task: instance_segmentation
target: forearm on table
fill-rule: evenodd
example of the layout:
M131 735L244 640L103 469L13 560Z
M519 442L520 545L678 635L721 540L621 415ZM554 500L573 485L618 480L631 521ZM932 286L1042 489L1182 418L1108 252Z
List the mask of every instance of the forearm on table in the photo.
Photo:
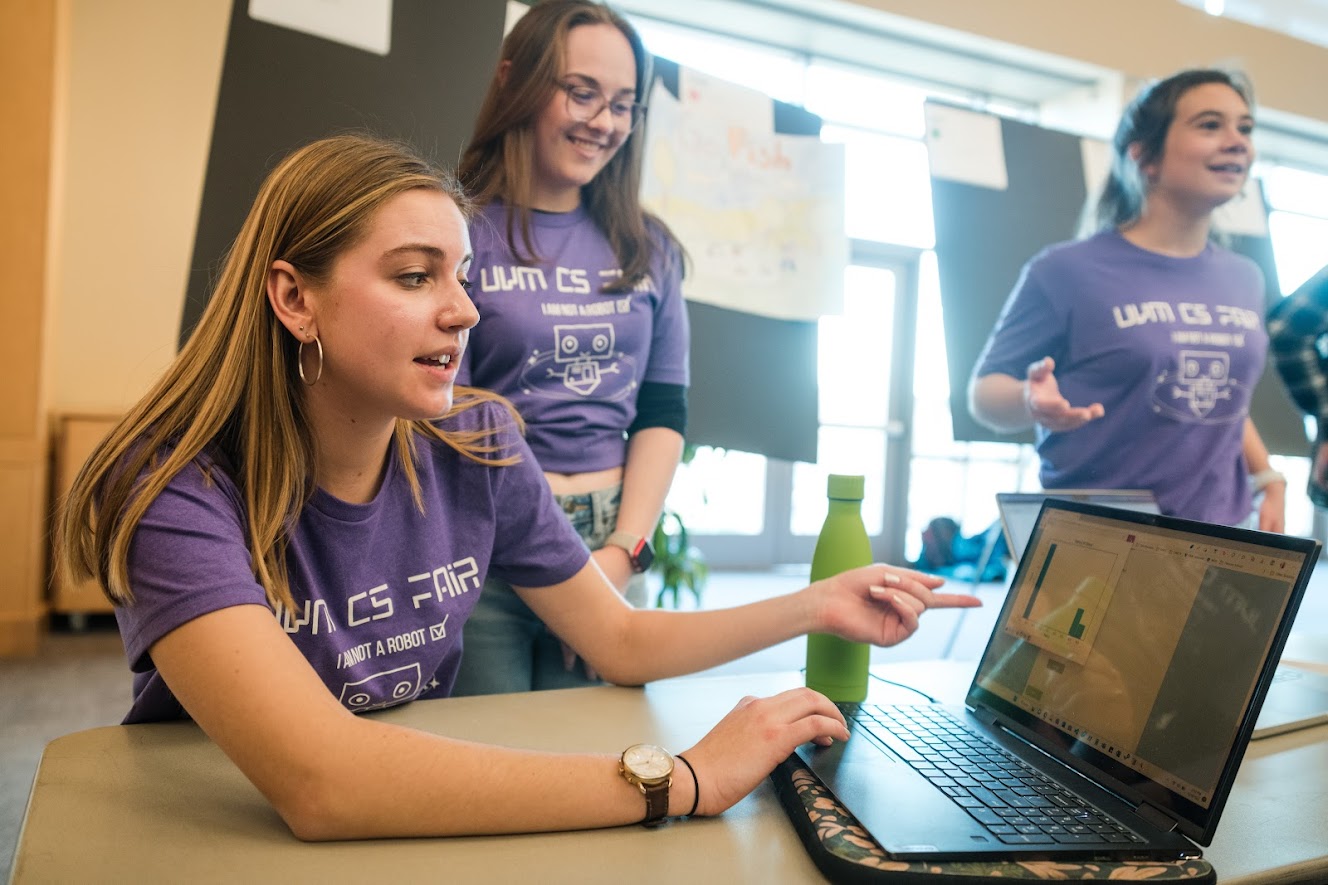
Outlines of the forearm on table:
M341 705L264 606L242 605L218 610L185 623L154 643L150 650L163 678L189 714L266 798L299 839L318 840L559 830L627 824L643 819L644 805L640 793L618 775L612 756L560 755L502 748L447 738L352 714ZM688 788L670 802L673 813L686 812L694 795Z
M625 825L641 821L645 813L644 796L618 773L617 758L611 755L557 754L506 748L457 740L369 719L353 717L337 739L327 739L318 749L319 764L314 778L296 792L302 798L292 807L278 809L297 837L313 841L409 836L435 836L559 831ZM670 815L684 815L691 806L693 783L684 775L670 792Z

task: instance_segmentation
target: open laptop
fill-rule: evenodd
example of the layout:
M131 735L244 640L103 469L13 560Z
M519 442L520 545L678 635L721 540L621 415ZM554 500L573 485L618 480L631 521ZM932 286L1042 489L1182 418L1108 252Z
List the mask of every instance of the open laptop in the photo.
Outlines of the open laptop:
M1328 675L1306 671L1292 666L1279 666L1273 680L1252 736L1256 740L1328 722ZM1020 559L1030 537L1043 501L1048 497L1098 504L1158 514L1159 508L1151 492L1144 490L1088 489L1059 489L1033 493L997 493L996 498L1006 542L1015 560Z
M850 720L850 739L825 748L805 744L797 753L887 852L898 859L1032 859L1039 858L1172 859L1198 856L1211 841L1321 545L1316 541L1048 498L1042 508L962 707L841 705Z
M1160 509L1151 491L1132 489L1056 489L1037 492L996 493L996 500L1005 540L1015 562L1021 558L1041 508L1042 502L1048 497L1116 507L1150 513L1159 513Z

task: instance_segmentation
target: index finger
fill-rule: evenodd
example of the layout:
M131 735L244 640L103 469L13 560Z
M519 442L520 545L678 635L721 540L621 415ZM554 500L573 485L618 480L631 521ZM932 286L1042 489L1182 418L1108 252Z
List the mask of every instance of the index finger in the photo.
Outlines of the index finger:
M961 593L939 593L924 585L903 583L895 586L893 590L902 591L920 600L925 608L965 608L981 606L983 602L971 594Z
M933 593L928 608L964 608L979 607L983 605L982 601L978 598L968 594L946 593Z

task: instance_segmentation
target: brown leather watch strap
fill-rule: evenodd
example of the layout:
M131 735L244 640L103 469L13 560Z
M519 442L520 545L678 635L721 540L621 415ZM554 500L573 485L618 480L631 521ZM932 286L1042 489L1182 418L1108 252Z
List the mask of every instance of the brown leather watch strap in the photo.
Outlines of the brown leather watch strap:
M667 816L668 810L670 781L667 781L653 785L639 784L646 800L646 814L642 824L648 827L657 825Z
M627 781L635 785L646 798L646 813L641 823L648 827L656 825L667 816L669 805L669 793L674 765L672 756L661 747L650 744L635 744L624 750L619 760L619 771Z

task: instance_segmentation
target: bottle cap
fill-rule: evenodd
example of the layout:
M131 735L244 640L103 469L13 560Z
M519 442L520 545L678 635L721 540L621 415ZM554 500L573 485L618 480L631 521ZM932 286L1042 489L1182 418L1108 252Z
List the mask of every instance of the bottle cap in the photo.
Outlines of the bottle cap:
M864 496L865 478L861 475L844 475L830 474L828 478L827 491L828 498L839 500L862 500Z

